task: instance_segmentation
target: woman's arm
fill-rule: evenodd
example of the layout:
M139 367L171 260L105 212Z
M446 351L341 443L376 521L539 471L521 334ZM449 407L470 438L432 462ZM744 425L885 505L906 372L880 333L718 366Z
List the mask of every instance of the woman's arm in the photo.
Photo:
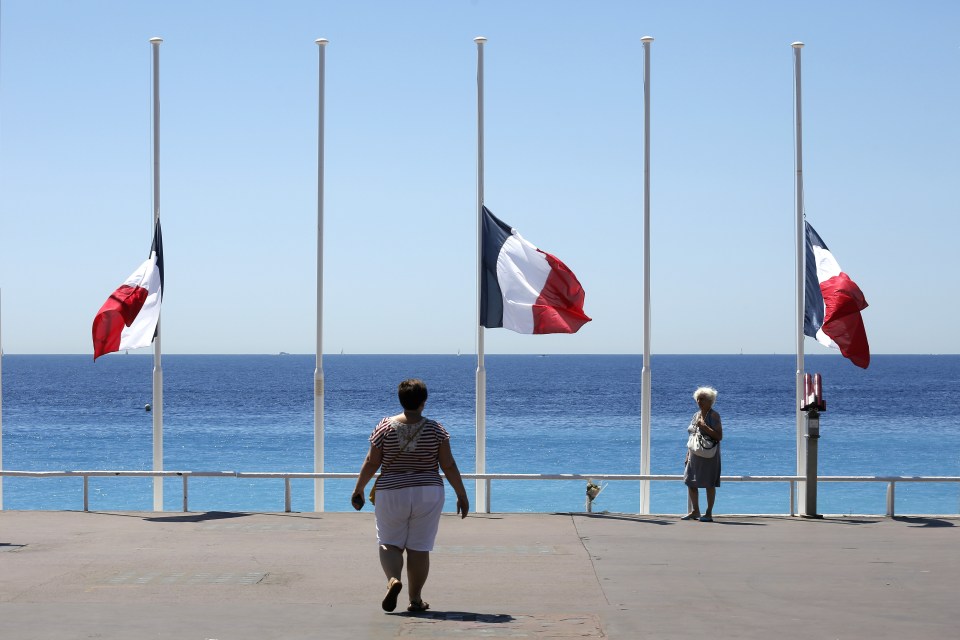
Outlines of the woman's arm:
M711 410L713 417L711 421L713 426L708 425L702 416L699 418L698 425L700 430L717 442L721 441L723 436L722 429L722 424L720 416L717 412Z
M469 510L469 502L458 467L452 454L449 440L445 440L440 444L439 457L439 464L445 475L449 483L454 490L457 496L457 513L461 515L461 518L465 518Z

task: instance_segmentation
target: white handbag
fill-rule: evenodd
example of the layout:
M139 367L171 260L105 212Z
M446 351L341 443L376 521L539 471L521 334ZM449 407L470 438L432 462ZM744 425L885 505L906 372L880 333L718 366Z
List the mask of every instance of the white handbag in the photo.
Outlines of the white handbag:
M694 431L689 435L687 446L690 451L695 455L705 458L711 458L715 456L717 451L717 442L707 435L701 432L698 428L694 428ZM694 424L696 417L690 423Z

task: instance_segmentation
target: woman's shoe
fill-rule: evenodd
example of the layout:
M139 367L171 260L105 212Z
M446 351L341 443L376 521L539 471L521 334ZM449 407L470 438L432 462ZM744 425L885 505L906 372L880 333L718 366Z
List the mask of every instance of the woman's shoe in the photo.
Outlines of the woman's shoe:
M684 520L698 520L701 518L700 517L699 513L693 512L686 514L679 519Z
M398 597L402 589L402 585L401 581L395 578L391 578L388 584L388 589L382 601L382 608L384 611L391 612L396 609Z
M418 613L423 612L429 609L430 605L425 601L419 600L420 601L411 602L407 609L408 612Z
M709 515L705 515L699 518L700 523L701 522L713 522L713 518Z

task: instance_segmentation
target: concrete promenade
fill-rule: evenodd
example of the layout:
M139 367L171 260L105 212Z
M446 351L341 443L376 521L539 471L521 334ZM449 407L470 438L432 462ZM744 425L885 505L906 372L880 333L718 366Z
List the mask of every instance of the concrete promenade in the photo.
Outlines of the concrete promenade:
M4 640L105 638L218 640L334 638L721 638L806 639L959 638L960 629L960 518L829 517L819 520L772 516L718 516L715 523L682 522L675 516L640 516L617 514L475 514L464 520L444 514L424 599L433 606L427 614L407 615L405 591L394 615L379 609L385 583L377 558L373 518L368 506L362 513L230 513L0 512L0 637Z

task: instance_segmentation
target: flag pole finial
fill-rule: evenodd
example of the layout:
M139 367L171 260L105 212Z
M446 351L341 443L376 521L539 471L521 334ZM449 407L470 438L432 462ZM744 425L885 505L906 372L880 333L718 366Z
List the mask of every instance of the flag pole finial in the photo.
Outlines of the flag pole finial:
M478 44L482 44L487 42L487 38L483 36L479 36L474 38L474 42Z
M154 37L149 39L149 42L153 44L157 45L163 42L163 39L159 37Z
M641 38L641 42L647 43L648 42L653 42L654 38L651 36L645 36Z
M329 43L329 40L325 38L319 38L315 40L315 43L319 46L323 47Z
M791 44L792 48L799 49L804 47L804 43L799 41L796 41Z

